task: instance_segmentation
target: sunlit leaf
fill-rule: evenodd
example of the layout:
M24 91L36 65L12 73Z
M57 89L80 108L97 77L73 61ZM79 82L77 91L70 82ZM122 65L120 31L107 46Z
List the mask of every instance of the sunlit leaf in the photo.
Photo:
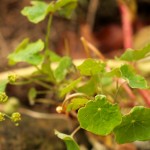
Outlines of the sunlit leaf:
M122 123L117 127L116 127L114 131L116 139L117 142L121 144L123 143L127 143L132 142L137 140L139 141L150 140L150 110L149 108L145 108L142 106L135 106L130 112L130 113L124 116L123 117Z
M120 69L118 68L114 68L116 69L112 69L111 71L104 73L104 76L107 77L116 77L114 76L119 77L121 76L120 71Z
M147 56L148 53L149 55L150 51L150 44L148 45L147 45L142 49L138 50L128 49L123 53L125 54L121 54L123 55L119 58L122 60L131 61L136 61L142 59Z
M7 79L5 80L1 80L0 83L0 92L4 92L9 81Z
M30 22L35 23L37 23L45 19L46 16L48 12L48 7L50 7L47 3L40 1L31 1L32 6L24 7L25 8L21 11L22 15L26 16Z
M141 76L136 74L133 70L129 65L124 65L120 67L120 70L122 78L124 78L132 88L139 88L144 89L148 88L146 80L145 81L144 77Z
M95 75L103 72L105 67L105 64L99 61L89 58L90 59L86 59L81 65L77 67L81 74L87 76Z
M74 141L73 137L72 137L69 135L64 134L59 132L56 130L55 129L55 134L61 139L65 142L67 149L68 150L80 150L78 144Z
M67 111L76 110L85 105L88 101L88 99L86 98L80 97L76 97L78 98L73 98L69 104L67 106Z
M85 106L85 107L79 109L78 114L78 118L81 128L82 128L93 133L100 135L107 135L111 133L115 127L119 125L121 123L122 117L121 113L117 104L113 104L109 103L104 95L97 95L94 101L92 100L88 102Z
M24 62L34 65L38 65L43 61L43 57L39 52L43 50L44 46L44 42L41 40L39 40L33 43L28 43L28 41L27 40L23 40L23 42L19 45L15 51L8 56L9 61L11 65L13 65L17 63L18 62Z

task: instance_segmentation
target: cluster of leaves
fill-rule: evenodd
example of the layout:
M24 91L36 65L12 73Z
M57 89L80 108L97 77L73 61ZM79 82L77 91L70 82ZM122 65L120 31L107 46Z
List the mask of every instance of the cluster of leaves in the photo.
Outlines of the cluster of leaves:
M115 104L115 96L113 97L114 101L112 103L108 97L109 93L105 87L111 86L117 81L113 78L118 78L127 83L130 88L141 89L150 89L145 78L137 74L131 62L135 62L147 56L150 52L150 45L147 46L140 50L135 50L129 49L118 59L124 62L118 67L110 68L107 63L96 59L89 58L83 61L78 67L72 62L71 58L67 56L61 57L48 49L47 44L40 39L35 42L29 42L29 39L24 39L19 45L14 52L9 55L8 58L11 65L14 65L19 62L25 62L35 67L37 70L32 73L30 77L19 77L30 82L34 82L41 85L49 92L49 90L53 91L61 99L70 94L70 97L65 99L62 103L62 110L69 112L73 111L77 112L77 117L81 128L98 135L105 136L112 133L114 134L118 143L125 143L137 140L150 140L150 123L149 119L150 113L150 109L142 106L137 106L131 109L131 111L127 114L123 114L120 109L119 104ZM48 14L58 13L66 17L70 16L77 3L77 0L59 0L48 3L41 1L33 1L31 2L33 6L26 7L22 10L22 14L28 18L32 23L37 23L45 19ZM65 142L68 150L72 149L79 150L79 147L72 136L75 134L68 135L55 131L55 134ZM29 99L34 105L34 100L39 92L32 87L29 92ZM8 81L3 81L0 88L3 93L8 82ZM14 84L14 76L8 79L11 80L11 84ZM20 117L15 114L15 119Z

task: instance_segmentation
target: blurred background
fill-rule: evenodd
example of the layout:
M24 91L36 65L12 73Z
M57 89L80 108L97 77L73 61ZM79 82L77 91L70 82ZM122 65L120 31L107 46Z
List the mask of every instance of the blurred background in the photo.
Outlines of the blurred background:
M150 0L79 0L78 6L70 20L63 18L59 16L55 15L53 22L52 30L51 35L51 49L55 51L61 55L69 55L74 58L82 58L86 57L85 52L81 43L80 38L82 36L88 41L99 49L106 57L111 58L115 55L119 55L128 45L123 43L129 43L129 47L134 47L132 48L138 49L142 47L150 41L150 27L149 29L150 19L149 17L150 13ZM8 70L7 60L6 58L9 52L13 51L18 44L26 37L30 37L33 41L39 38L43 39L46 32L46 26L47 20L35 25L27 21L26 17L22 16L20 12L25 6L30 5L30 0L1 0L0 11L0 61L1 59L0 68L1 71ZM66 44L69 48L69 50L66 50ZM127 20L127 24L125 21L122 20Z
M150 0L79 0L78 5L71 18L69 19L54 15L51 32L50 49L61 55L68 55L75 59L87 58L87 56L80 38L83 37L94 46L107 58L114 58L114 56L118 56L127 48L139 49L143 47L148 43L150 43ZM0 129L0 150L65 150L64 143L59 140L53 133L53 129L56 128L61 131L68 132L72 129L72 125L67 118L57 118L58 116L53 120L55 116L44 119L35 119L25 116L20 126L16 128L13 124L4 122ZM29 37L33 42L40 38L44 40L46 31L47 19L36 25L29 22L26 17L22 16L20 12L24 7L30 5L31 0L0 0L0 68L0 72L6 71L10 69L16 69L27 65L22 63L12 67L8 66L7 58L8 54L13 51L16 47L24 38ZM78 137L79 144L85 143L82 150L87 150L92 148L91 142L96 148L96 144L103 150L109 150L112 145L110 142L110 137L100 139L97 137L99 141L105 142L101 144L95 143L94 138L90 135L91 139L86 139L85 133L81 130ZM28 99L23 95L27 96L28 88L20 87L16 88L8 87L8 89L10 96L14 95L20 97L22 101ZM139 150L150 150L149 143L148 141L143 147L138 142L136 146L132 144L117 146L117 150L137 150L137 146ZM39 104L35 110L39 110ZM49 107L44 105L44 109ZM101 150L95 148L94 150ZM29 134L30 131L33 134ZM28 106L29 110L30 106Z

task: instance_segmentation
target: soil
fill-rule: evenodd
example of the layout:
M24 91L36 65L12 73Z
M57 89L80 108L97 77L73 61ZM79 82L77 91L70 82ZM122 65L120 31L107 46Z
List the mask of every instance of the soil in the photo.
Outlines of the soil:
M51 120L39 119L35 119L28 116L24 116L23 114L22 118L23 118L19 126L16 127L13 123L8 120L0 124L0 149L3 150L65 150L65 146L63 142L57 138L54 134L54 129L56 129L63 132L63 131L67 133L68 131L68 122L64 121L66 120L58 119Z

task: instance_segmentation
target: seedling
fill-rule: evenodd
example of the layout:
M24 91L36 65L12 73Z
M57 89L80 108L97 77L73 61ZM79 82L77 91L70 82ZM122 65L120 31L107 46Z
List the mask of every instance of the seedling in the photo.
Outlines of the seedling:
M119 63L118 67L110 66L107 61L100 52L94 50L101 59L87 58L78 66L74 64L71 58L67 56L61 57L56 54L52 51L50 51L50 33L52 18L55 13L62 15L64 17L69 17L77 4L77 0L57 0L49 3L42 1L31 1L32 6L25 7L21 12L29 21L36 24L44 20L47 16L49 17L45 42L40 39L34 42L30 42L28 38L22 41L13 53L8 56L9 62L12 66L20 62L25 62L36 68L36 71L29 76L16 76L9 76L10 83L15 85L21 83L25 84L34 83L44 87L44 91L39 91L32 87L29 92L29 100L32 105L36 103L34 100L38 94L52 92L62 103L57 105L56 110L64 113L69 113L73 112L77 114L77 121L79 122L79 126L69 135L55 131L56 135L65 142L68 150L74 149L75 150L79 150L79 147L74 138L75 133L81 128L94 134L104 136L111 134L115 135L116 142L121 144L131 142L138 140L144 141L145 140L150 140L150 109L143 106L137 101L135 106L126 114L120 106L121 102L124 98L128 104L129 101L135 105L135 98L137 98L133 92L137 92L137 89L144 89L149 90L149 86L145 78L137 74L136 64L142 59L148 56L150 52L150 45L148 45L142 49L138 50L128 49L118 58L115 61ZM20 120L20 115L16 113L12 115L11 119L15 122ZM4 92L8 80L1 85L1 92ZM2 101L5 101L7 97L5 93L1 93ZM92 47L83 37L82 42L88 46ZM0 115L0 120L3 121L5 116L2 112ZM57 66L53 68L53 63Z

